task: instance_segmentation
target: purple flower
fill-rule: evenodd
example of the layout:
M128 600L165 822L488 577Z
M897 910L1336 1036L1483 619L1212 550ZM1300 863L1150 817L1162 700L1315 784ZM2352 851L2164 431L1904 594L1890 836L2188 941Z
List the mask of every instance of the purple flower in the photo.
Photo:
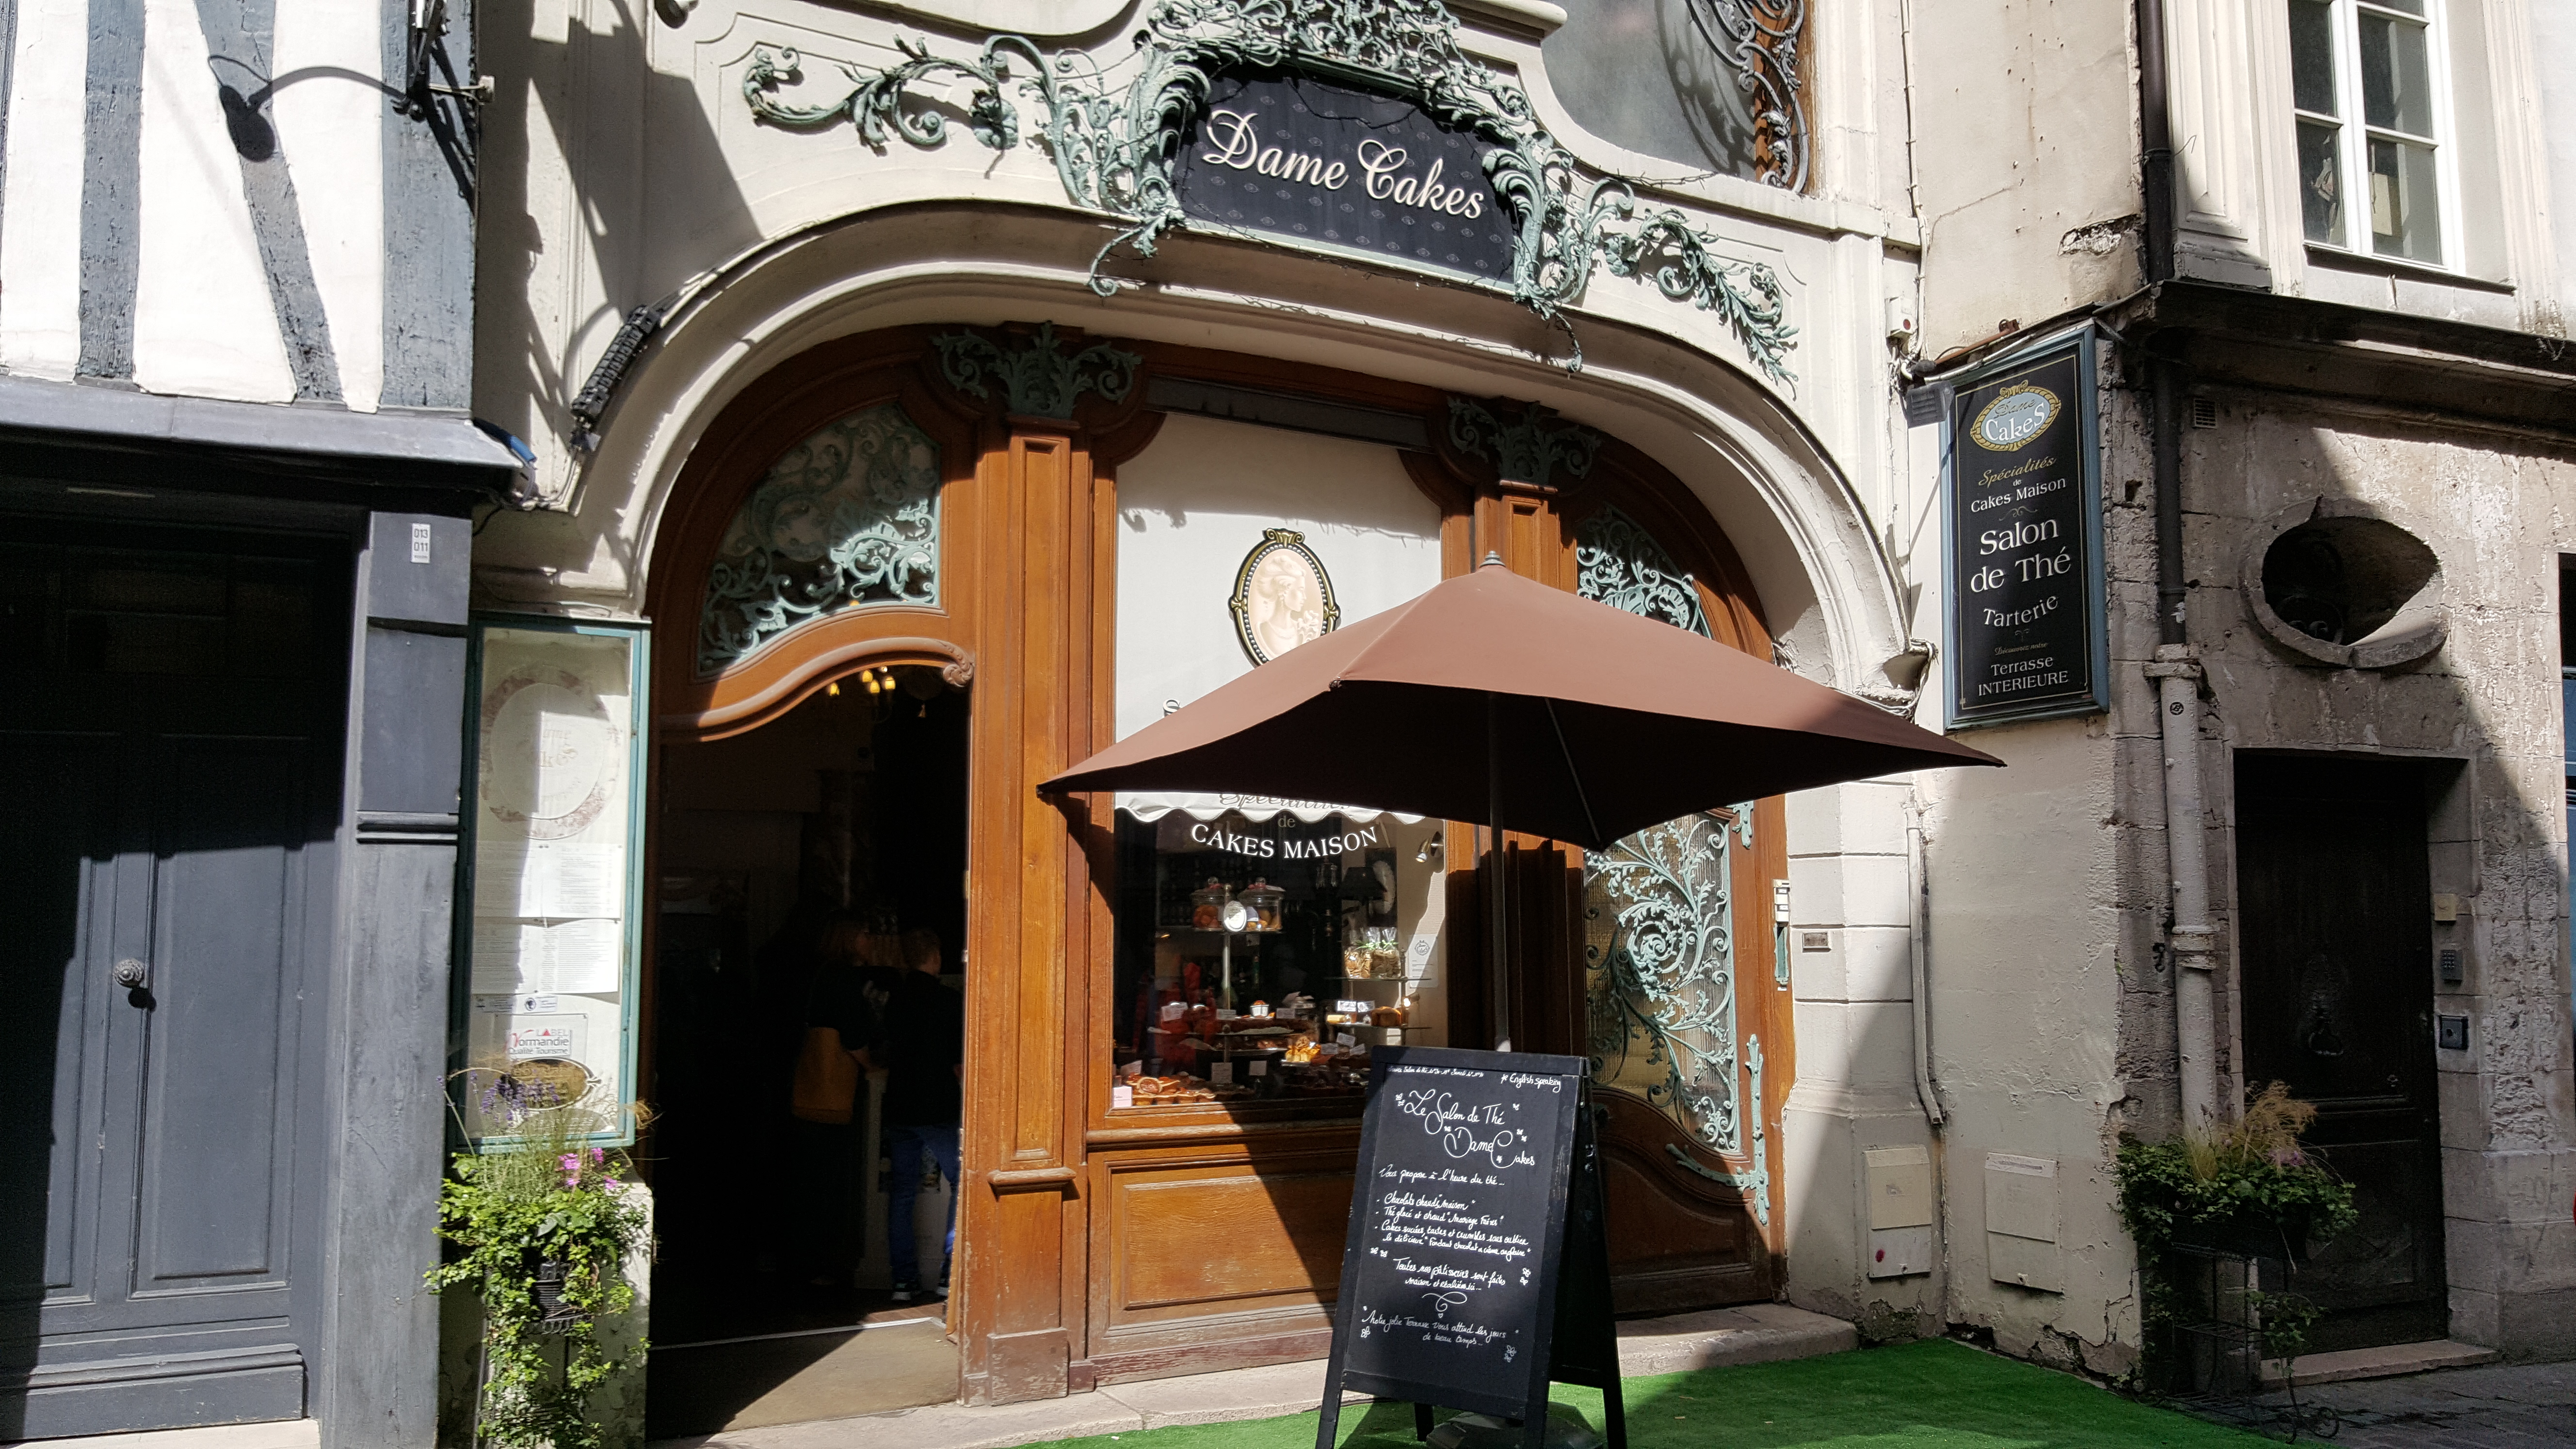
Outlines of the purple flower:
M2281 1146L2271 1149L2269 1156L2273 1166L2287 1168L2304 1166L2304 1153L2296 1146Z

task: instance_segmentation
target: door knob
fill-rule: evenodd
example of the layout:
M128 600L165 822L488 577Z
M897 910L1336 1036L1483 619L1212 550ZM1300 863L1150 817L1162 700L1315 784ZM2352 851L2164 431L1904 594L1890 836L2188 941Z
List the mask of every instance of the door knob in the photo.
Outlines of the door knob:
M145 989L149 983L149 968L143 961L131 957L118 960L113 969L113 977L117 986L130 990Z

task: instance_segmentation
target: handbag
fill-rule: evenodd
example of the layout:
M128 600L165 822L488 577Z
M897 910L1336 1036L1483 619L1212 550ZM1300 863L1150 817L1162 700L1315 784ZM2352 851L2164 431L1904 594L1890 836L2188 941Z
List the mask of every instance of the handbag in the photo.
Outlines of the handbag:
M861 1074L858 1063L845 1046L837 1026L807 1026L796 1063L791 1094L791 1113L796 1119L844 1126L853 1120L856 1095ZM811 1019L822 982L819 974L808 990L806 1016Z
M848 1124L853 1120L854 1101L861 1073L857 1062L843 1046L838 1027L817 1026L806 1029L794 1073L790 1110L795 1118L819 1123Z

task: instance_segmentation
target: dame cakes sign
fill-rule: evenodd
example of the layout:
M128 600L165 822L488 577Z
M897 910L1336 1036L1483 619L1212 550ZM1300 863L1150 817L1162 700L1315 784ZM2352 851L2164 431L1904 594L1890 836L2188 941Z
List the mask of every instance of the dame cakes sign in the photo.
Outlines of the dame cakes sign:
M1960 381L1952 398L1944 473L1949 729L2108 709L2108 685L2092 346L2089 329L2036 351L2024 352Z
M1215 80L1205 116L1184 140L1174 182L1183 213L1205 223L1401 259L1407 263L1498 281L1510 278L1515 226L1485 173L1484 158L1491 145L1471 132L1444 127L1413 104L1308 79L1231 75Z

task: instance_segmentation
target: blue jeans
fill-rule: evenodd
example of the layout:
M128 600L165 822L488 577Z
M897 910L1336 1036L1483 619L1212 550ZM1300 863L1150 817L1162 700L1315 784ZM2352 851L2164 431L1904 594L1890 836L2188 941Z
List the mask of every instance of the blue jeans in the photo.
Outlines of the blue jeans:
M885 1132L893 1173L889 1191L889 1263L892 1280L898 1287L918 1287L922 1283L917 1264L915 1210L922 1174L922 1156L926 1150L936 1162L951 1191L944 1251L953 1255L955 1240L955 1207L960 1168L958 1125L942 1126L887 1126Z

